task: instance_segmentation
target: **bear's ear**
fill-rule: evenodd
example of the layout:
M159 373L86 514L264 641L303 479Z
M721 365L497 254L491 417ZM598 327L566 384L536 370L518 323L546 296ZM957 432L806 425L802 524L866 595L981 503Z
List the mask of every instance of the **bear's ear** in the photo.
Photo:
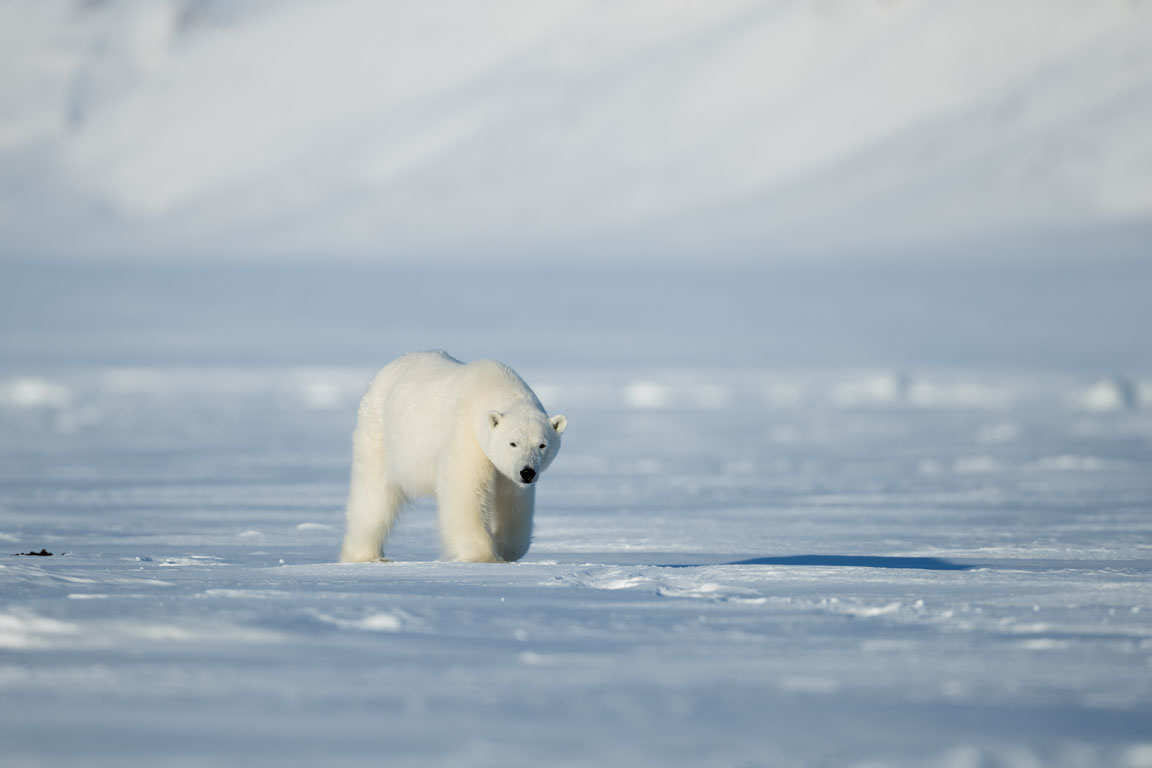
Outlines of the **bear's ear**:
M495 410L490 410L487 415L488 421L490 428L494 428L498 426L503 416L503 414Z
M567 423L567 418L563 415L556 415L551 417L550 422L554 430L559 434L563 434L566 429Z

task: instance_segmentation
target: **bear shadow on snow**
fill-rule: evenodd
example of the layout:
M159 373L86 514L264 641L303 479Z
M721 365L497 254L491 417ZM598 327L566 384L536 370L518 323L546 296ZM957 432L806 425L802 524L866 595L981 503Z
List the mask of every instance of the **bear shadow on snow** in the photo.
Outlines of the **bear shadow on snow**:
M721 563L668 564L661 567L701 567L707 565L768 565L791 566L847 567L936 570L971 570L974 566L933 557L873 556L865 555L811 555L759 557Z

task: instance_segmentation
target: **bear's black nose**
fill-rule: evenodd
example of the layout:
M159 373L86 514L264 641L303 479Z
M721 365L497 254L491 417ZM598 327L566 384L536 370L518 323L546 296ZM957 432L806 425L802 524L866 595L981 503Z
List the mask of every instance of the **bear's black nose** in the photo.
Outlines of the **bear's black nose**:
M531 483L536 476L536 471L529 467L524 467L520 472L520 476L525 483Z

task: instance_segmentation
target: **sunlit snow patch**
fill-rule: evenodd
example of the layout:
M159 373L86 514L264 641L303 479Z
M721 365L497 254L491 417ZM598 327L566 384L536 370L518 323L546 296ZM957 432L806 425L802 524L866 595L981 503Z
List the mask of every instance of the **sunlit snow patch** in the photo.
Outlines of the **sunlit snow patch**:
M919 379L908 384L907 399L912 405L923 408L958 408L988 410L1006 409L1016 403L1025 393L1018 387L1009 382L988 383L984 382L957 380L931 380Z
M0 648L17 649L42 648L51 646L55 639L79 635L80 629L78 625L49 618L26 612L0 613Z
M378 612L368 614L359 618L344 618L321 613L313 613L314 617L321 622L333 625L342 629L378 632L396 632L402 628L402 622L399 616L392 613Z
M1071 471L1100 471L1108 468L1109 462L1094 456L1062 455L1060 456L1044 457L1027 465L1027 469L1031 470L1060 472Z
M1113 377L1100 380L1088 388L1073 393L1069 398L1070 406L1077 409L1094 412L1111 412L1132 409L1137 405L1137 392L1131 383L1120 377Z
M1004 470L1002 463L993 457L985 456L958 457L953 463L953 471L958 474L969 474L990 473Z
M18 378L0 383L0 404L16 408L34 408L41 407L64 408L72 402L72 391L63 384L40 378Z
M667 387L652 381L635 381L626 386L624 393L624 398L627 405L632 408L641 409L654 409L666 407L669 401L669 393Z
M907 378L901 375L881 373L882 374L867 374L845 380L834 385L829 394L831 400L836 406L849 407L865 405L887 405L902 401L908 388Z

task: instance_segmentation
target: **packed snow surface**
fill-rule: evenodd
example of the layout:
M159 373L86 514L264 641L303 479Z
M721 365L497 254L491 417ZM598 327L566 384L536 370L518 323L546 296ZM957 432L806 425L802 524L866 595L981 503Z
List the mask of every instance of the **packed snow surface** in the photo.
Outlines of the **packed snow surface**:
M1152 408L1146 383L1129 383L1137 398L1109 400L1096 391L1111 384L1080 376L687 370L522 370L549 408L570 418L564 449L539 488L537 538L524 562L498 565L438 562L433 510L420 505L402 521L385 564L336 564L354 407L371 368L175 368L154 366L11 374L0 379L0 544L9 553L49 550L52 557L12 556L0 561L0 734L5 764L248 761L305 765L385 761L393 765L735 765L1152 766Z
M1044 263L869 264L758 269L587 269L578 265L450 267L14 265L0 267L0 635L0 761L6 765L271 764L746 766L1152 766L1152 359L1145 332L1152 324L1148 260L1085 259ZM538 487L536 543L520 564L470 565L440 562L432 508L421 504L400 521L385 564L336 564L356 404L375 368L401 353L431 346L513 364L551 411L570 418L562 451Z

